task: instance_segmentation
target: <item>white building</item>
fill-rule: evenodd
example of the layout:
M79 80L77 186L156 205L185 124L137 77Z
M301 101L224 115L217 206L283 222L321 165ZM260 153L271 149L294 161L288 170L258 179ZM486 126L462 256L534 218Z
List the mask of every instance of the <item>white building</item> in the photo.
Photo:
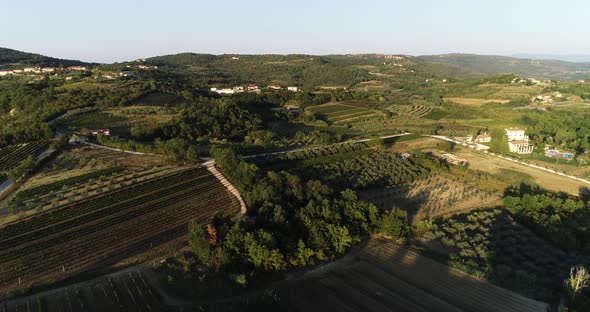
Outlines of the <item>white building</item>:
M232 89L227 88L221 89L215 88L211 88L210 90L211 92L215 92L219 94L233 94L237 92Z
M490 143L491 141L491 136L486 133L478 135L477 135L475 139L475 143Z
M529 139L527 135L525 135L525 130L520 128L510 127L505 129L508 139L508 141L520 140L524 140L528 141Z
M287 89L288 91L297 92L299 91L298 87L292 86L291 86L287 87Z
M508 139L509 150L514 153L521 154L532 154L534 147L532 144L529 144L529 137L525 134L525 130L518 128L509 127L505 129Z
M7 70L0 70L0 76L5 76L13 73L13 71Z

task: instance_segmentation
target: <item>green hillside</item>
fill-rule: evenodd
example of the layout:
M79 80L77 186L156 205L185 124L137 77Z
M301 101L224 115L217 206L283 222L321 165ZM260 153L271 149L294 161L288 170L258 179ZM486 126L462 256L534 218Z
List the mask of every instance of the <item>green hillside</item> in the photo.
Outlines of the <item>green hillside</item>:
M44 56L39 54L23 52L11 49L0 47L0 68L19 68L25 66L46 66L50 67L69 66L88 65L88 63L75 60L67 60Z

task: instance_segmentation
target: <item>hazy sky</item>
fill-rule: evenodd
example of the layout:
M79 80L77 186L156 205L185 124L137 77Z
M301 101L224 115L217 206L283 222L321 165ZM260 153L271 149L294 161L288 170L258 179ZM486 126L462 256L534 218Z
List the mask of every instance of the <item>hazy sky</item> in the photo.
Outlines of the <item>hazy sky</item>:
M483 1L479 0L387 0L327 1L317 0L281 1L251 0L247 1L119 0L0 0L0 46L57 57L104 62L132 60L137 58L182 52L220 53L300 53L319 54L342 53L397 53L417 55L456 52L509 55L517 53L558 54L590 54L590 42L588 38L586 22L590 8L590 1L506 0Z

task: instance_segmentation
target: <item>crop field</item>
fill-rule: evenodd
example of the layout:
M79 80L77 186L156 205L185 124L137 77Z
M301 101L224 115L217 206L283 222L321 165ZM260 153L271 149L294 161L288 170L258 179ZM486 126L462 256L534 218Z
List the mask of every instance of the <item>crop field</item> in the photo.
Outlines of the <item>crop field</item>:
M15 194L8 205L15 212L33 209L40 211L56 207L84 199L88 196L94 196L112 191L168 174L176 170L172 168L154 168L150 169L140 168L135 169L131 168L126 170L120 167L113 167L90 172L51 183L41 185L23 190Z
M368 246L362 249L354 259L346 259L315 273L311 273L308 278L289 288L291 300L300 311L448 311L506 311L546 311L547 305L541 302L530 299L496 286L425 257L385 240L371 240Z
M313 112L320 114L325 115L328 121L336 125L344 124L360 119L383 116L381 112L361 106L351 105L353 104L337 103L329 103L309 108L307 109Z
M126 274L119 274L113 277L109 276L96 279L86 283L82 283L36 295L2 303L2 312L31 311L55 312L62 311L96 311L100 312L117 311L172 311L161 302L161 296L141 271L134 271Z
M0 149L0 172L8 170L12 168L17 165L31 155L35 158L44 152L47 148L49 144L49 140L42 140L24 144L8 146Z
M407 211L411 215L414 222L425 219L429 219L461 211L480 208L495 204L500 200L500 196L490 191L481 189L475 184L457 180L450 179L441 175L433 175L427 178L414 181L408 184L393 188L379 188L366 190L359 192L359 198L375 204L381 210L389 210L393 208L400 208Z
M0 244L4 247L0 252L0 292L4 293L19 287L25 287L63 279L82 272L103 267L161 244L186 233L186 225L191 219L196 219L200 222L206 222L219 212L236 213L240 210L238 200L212 175L205 168L187 168L126 186L116 190L93 196L88 196L82 200L56 207L6 224L0 228Z
M172 106L184 103L184 99L176 95L158 92L154 92L140 98L132 103L132 105L147 106Z

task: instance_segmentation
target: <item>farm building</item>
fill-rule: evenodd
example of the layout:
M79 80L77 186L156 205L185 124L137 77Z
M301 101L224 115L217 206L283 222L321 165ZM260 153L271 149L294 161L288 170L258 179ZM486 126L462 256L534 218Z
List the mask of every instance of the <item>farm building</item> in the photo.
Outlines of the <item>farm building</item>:
M475 139L475 143L487 143L491 142L491 136L486 133L478 135L477 135Z
M299 91L298 87L293 86L289 86L288 88L287 86L287 90L293 92L297 92Z
M260 91L258 86L254 84L248 84L247 87L246 87L249 92L256 92Z
M0 76L4 76L6 75L13 74L13 71L7 70L0 70Z
M82 71L86 70L86 67L82 66L71 66L67 67L67 70L70 71Z
M280 90L283 88L279 85L270 85L269 84L268 89Z

